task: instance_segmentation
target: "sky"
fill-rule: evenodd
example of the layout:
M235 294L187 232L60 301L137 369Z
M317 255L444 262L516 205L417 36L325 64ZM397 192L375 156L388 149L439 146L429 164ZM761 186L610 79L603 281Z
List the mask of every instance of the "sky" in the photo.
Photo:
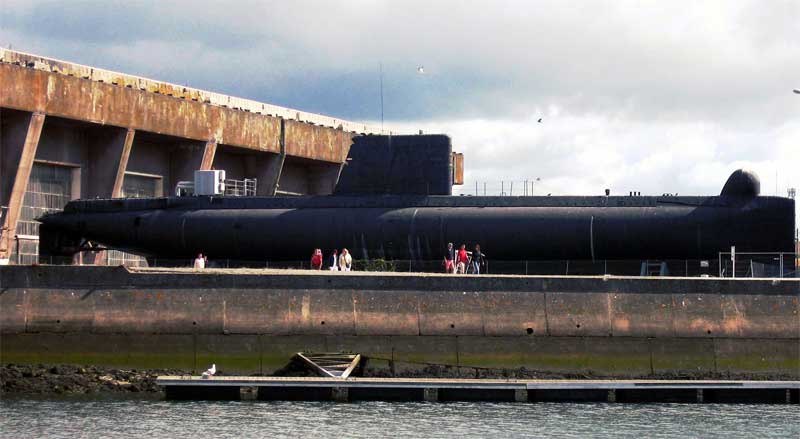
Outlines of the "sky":
M722 1L413 1L185 1L153 2L0 0L0 46L43 55L356 121L381 123L381 81L385 127L398 132L450 134L455 150L465 153L465 185L457 190L466 193L482 192L485 182L491 194L515 181L514 195L523 193L522 182L538 180L532 189L535 194L602 194L607 187L616 195L638 190L644 194L717 195L730 172L742 167L754 170L761 178L763 194L786 196L788 187L800 188L800 95L791 91L800 87L800 1Z

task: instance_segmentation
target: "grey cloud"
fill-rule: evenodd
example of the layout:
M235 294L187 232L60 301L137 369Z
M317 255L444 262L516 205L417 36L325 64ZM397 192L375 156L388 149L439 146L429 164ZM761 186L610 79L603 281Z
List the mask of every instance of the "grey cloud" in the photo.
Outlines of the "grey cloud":
M408 131L446 131L453 136L456 147L467 153L467 176L475 181L543 177L542 188L555 193L594 193L609 185L616 191L716 193L735 166L755 167L773 193L777 167L781 194L787 185L800 186L795 170L800 164L800 98L790 91L800 87L800 46L797 42L798 1L565 2L561 1L374 1L216 2L48 2L5 0L0 18L0 44L55 57L340 117L378 121L380 116L378 64L382 62L386 124ZM426 75L416 74L417 65L425 65ZM544 127L532 122L544 114Z
M446 115L462 117L521 117L540 107L557 104L573 115L606 112L626 113L628 117L688 120L725 119L735 121L758 119L780 122L790 117L795 104L782 97L800 68L800 52L793 20L800 10L797 2L713 2L680 2L643 4L639 2L352 2L305 2L271 4L258 2L187 2L110 4L106 2L46 2L18 8L2 25L24 39L15 43L22 48L37 39L52 53L92 57L80 52L79 45L95 46L110 68L122 67L159 74L190 68L192 82L225 86L221 91L258 99L273 96L286 105L313 105L315 110L352 118L369 117L376 103L377 63L384 62L384 95L391 117L403 120ZM126 58L125 45L171 46L173 53L145 52ZM431 74L422 79L415 74L416 65L425 64ZM101 47L120 46L110 57Z

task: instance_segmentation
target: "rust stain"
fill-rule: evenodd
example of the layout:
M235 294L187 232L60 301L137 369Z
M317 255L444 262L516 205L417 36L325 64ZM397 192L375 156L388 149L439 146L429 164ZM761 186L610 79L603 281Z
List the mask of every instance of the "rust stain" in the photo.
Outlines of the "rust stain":
M722 323L722 328L726 334L741 334L743 328L747 327L748 321L740 316L736 316L732 317L727 317Z
M302 298L301 313L301 317L304 322L307 322L310 318L310 297L308 294L304 294Z
M153 92L142 91L139 86L114 85L109 81L100 82L87 80L80 77L32 69L6 63L0 63L0 106L96 123L112 125L202 141L215 138L228 145L271 152L280 152L280 118L210 105L194 99L177 99L171 96L185 94L182 90L147 82L145 89ZM301 146L303 157L340 163L341 158L328 152L318 157L313 155L315 151L320 151L315 145L314 137L306 130L298 130L298 135L303 136L294 143ZM334 128L314 127L319 130L337 132ZM342 149L333 144L333 149L336 153Z

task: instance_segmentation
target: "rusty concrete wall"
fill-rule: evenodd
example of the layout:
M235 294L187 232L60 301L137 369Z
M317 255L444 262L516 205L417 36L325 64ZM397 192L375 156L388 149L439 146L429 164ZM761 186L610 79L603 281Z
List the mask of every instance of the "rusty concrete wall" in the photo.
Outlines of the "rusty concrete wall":
M571 278L505 277L456 278L448 276L272 274L268 275L202 274L132 274L121 268L93 267L0 267L0 326L3 361L42 361L48 359L103 358L115 364L137 356L147 357L148 343L126 354L126 340L141 337L153 342L182 345L176 352L192 351L194 359L206 352L240 365L242 371L272 371L284 364L292 350L355 350L378 360L413 363L441 363L470 367L524 367L544 370L600 373L629 376L651 372L676 373L703 371L779 374L800 377L800 281L704 279ZM84 336L74 350L65 341Z
M340 163L345 160L352 142L353 134L338 130L332 130L326 127L290 120L285 120L286 155L310 158L332 162Z
M280 152L281 118L213 105L199 101L156 93L138 89L4 63L0 63L0 107L32 112L37 111L48 115L139 130L200 141L213 139L222 144L268 152ZM287 154L321 161L340 162L346 157L353 134L342 130L295 121L289 121L286 134Z

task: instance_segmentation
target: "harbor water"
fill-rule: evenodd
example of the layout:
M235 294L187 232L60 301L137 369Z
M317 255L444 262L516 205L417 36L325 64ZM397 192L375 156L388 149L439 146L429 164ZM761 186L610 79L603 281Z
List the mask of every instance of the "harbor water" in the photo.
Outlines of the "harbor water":
M360 437L367 438L392 437L459 438L474 437L537 437L724 438L800 438L800 407L796 405L692 404L639 404L495 403L396 403L374 402L348 403L313 402L270 402L248 401L222 402L112 399L108 400L46 399L5 399L0 402L0 438L90 438L103 437L126 438L203 438Z

